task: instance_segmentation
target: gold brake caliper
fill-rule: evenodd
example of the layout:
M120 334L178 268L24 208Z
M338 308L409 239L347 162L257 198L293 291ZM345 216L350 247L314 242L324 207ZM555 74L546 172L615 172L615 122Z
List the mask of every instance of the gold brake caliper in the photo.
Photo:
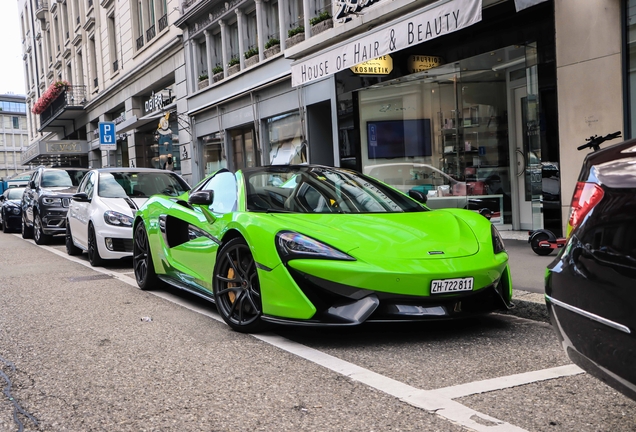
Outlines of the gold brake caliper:
M231 303L233 304L236 298L236 295L234 291L228 291L228 297ZM234 269L230 267L227 274L228 279L234 279L235 274ZM228 282L228 288L238 287L238 284L234 282Z

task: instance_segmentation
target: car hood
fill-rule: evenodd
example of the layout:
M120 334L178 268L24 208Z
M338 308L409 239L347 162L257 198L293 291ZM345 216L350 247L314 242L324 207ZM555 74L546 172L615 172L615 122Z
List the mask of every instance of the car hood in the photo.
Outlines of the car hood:
M101 198L102 201L107 208L125 215L131 216L135 216L136 211L140 207L147 201L147 198ZM136 208L131 207L132 202Z
M75 194L77 189L76 185L71 187L57 187L43 188L39 191L41 196L47 195L46 196L69 195Z
M281 223L281 230L288 229L307 235L360 259L371 261L379 259L434 259L460 257L476 254L480 248L476 237L468 224L449 212L437 211L427 212L379 214L275 214Z

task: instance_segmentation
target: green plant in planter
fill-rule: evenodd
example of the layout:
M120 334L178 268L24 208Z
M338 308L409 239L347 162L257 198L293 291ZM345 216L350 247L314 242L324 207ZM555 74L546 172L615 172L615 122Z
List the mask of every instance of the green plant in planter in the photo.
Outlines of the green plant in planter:
M254 47L252 48L251 48L247 51L244 53L245 59L247 59L253 56L258 55L258 47Z
M202 72L202 74L198 76L198 80L199 82L208 79L208 74L204 72L203 74Z
M304 33L304 27L302 26L301 26L288 30L288 37L290 38L296 35L297 34Z
M280 44L280 43L279 39L274 38L270 38L265 45L265 49L268 49L272 47Z
M223 72L223 66L219 65L218 65L214 67L212 71L213 75L215 75L219 73Z
M234 57L228 62L228 66L231 67L240 63L240 61L238 57Z
M331 18L331 16L327 11L323 11L317 16L311 19L310 20L310 24L313 26L323 21L327 20Z

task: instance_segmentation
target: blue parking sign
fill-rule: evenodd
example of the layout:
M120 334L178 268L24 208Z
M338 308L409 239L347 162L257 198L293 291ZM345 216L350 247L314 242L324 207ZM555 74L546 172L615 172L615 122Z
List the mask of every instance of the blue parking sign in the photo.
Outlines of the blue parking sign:
M116 131L114 122L99 122L99 141L101 150L116 150Z

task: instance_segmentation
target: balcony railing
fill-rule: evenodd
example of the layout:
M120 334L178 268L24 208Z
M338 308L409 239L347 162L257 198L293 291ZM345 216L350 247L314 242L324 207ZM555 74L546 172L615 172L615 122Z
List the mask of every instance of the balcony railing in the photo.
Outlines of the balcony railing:
M68 108L82 108L86 102L86 86L72 85L66 88L40 115L40 123L43 127L48 124Z
M148 42L155 37L156 33L154 24L153 26L149 27L147 31L146 32L146 41Z
M142 35L136 39L136 49L139 50L144 46L144 36Z
M158 24L159 28L159 32L163 31L164 29L168 27L168 19L167 14L165 14L159 19Z

